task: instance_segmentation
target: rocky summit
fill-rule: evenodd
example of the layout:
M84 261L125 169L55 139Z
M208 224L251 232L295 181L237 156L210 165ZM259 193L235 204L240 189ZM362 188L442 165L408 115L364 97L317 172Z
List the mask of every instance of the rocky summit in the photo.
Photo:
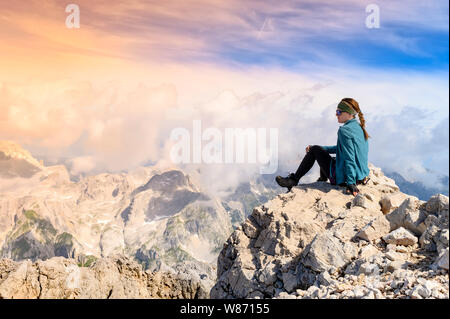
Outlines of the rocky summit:
M341 298L396 299L449 298L449 282L448 278L449 260L449 198L440 194L434 195L426 202L401 192L393 180L385 176L380 169L370 165L370 180L367 185L358 186L361 192L355 197L346 195L341 188L322 182L300 185L268 202L254 208L250 216L229 237L219 255L217 265L217 280L210 292L211 298L296 298L312 299L323 298L336 299Z

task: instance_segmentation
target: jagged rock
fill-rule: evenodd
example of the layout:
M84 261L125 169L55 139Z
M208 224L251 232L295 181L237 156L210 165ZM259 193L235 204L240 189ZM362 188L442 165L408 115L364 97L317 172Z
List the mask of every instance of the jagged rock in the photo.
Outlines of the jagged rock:
M425 231L421 236L419 239L419 244L420 242L421 247L428 251L435 251L437 250L436 241L438 240L436 240L439 235L440 231L439 227L435 224L437 224L437 218L433 215L429 215L425 221L425 225L427 225L427 227Z
M294 271L288 271L290 272L286 272L282 273L282 280L284 289L289 293L293 292L296 287L298 287L298 282L296 274L294 274Z
M398 193L383 195L381 198L379 202L382 211L385 215L391 212L399 207L407 198L411 198L414 200L418 200L416 197L399 192L396 192Z
M383 239L386 243L390 244L407 246L417 244L418 240L416 236L406 229L402 227L401 227L397 229L384 236L383 235Z
M420 235L423 231L423 227L422 223L428 214L422 209L424 202L419 200L414 197L407 197L398 208L394 210L390 213L385 216L389 221L391 225L391 230L394 230L400 227L406 228Z
M328 286L335 282L332 278L328 271L323 271L325 272L320 273L317 279L318 279L319 284L324 286Z
M281 195L264 206L255 208L240 230L236 230L225 245L218 258L218 281L211 292L213 297L233 296L243 298L248 297L242 289L238 289L241 294L236 294L236 283L232 278L241 262L238 256L242 256L243 249L254 256L252 263L256 265L255 269L245 268L254 272L254 276L245 276L246 285L251 284L253 288L247 287L248 291L257 290L271 296L278 289L290 292L302 287L307 288L315 282L319 273L325 270L333 272L346 265L358 255L359 250L357 245L351 241L359 230L377 217L383 217L378 202L381 196L387 193L394 193L399 190L392 181L384 176L381 171L372 177L374 182L362 187L364 205L354 201L354 205L347 205L350 198L329 184L315 183L313 188L298 186L290 193ZM232 242L245 242L245 244L236 244ZM389 231L388 221L385 225ZM268 275L272 271L272 276Z
M424 222L427 216L427 214L422 210L417 210L413 211L409 211L405 216L404 221L404 227L409 230L417 236L420 236L426 229L425 223Z
M437 267L444 269L448 271L449 269L449 248L447 247L446 249L442 251L440 255L438 257L436 263Z
M322 234L318 234L311 243L309 247L306 248L303 257L302 263L306 266L317 272L327 271L334 268L340 268L349 263L356 252L356 249L348 253L344 249L344 245L335 237L330 232L326 232Z
M434 195L426 204L427 212L431 213L425 218L424 224L426 228L419 239L420 246L427 251L437 251L439 256L449 245L449 220L448 201L448 197L443 195Z
M277 266L275 263L271 262L266 264L266 265L259 276L259 281L267 286L271 286L276 282L277 278Z
M399 187L395 184L394 180L389 178L385 176L381 169L381 168L376 167L370 163L369 164L368 166L370 170L369 178L370 178L369 184L376 186L381 186L383 187L378 189L383 193L395 193L399 191Z
M358 206L364 208L368 208L367 201L366 197L362 194L360 192L352 201L352 206Z
M359 253L359 258L367 258L377 254L380 252L376 247L370 244L368 244L361 249Z
M184 278L175 274L158 272L154 273L148 271L144 272L139 264L122 255L117 255L107 258L99 259L89 267L80 267L75 260L61 257L56 257L43 261L33 262L29 261L15 262L9 259L0 259L0 298L45 299L77 299L142 298L208 298L208 293L200 283L189 278Z
M366 262L361 265L358 271L358 274L371 275L378 275L380 272L380 268L375 264Z
M411 290L410 295L413 299L419 299L431 297L431 296L436 285L434 282L427 280L423 280L425 281L419 281L420 283Z
M372 220L359 231L356 236L367 241L371 242L380 238L390 231L390 225L388 220L383 216L378 216Z
M425 207L427 211L431 213L438 213L445 210L449 211L449 199L447 196L440 194L435 194L437 195L433 195L427 202Z

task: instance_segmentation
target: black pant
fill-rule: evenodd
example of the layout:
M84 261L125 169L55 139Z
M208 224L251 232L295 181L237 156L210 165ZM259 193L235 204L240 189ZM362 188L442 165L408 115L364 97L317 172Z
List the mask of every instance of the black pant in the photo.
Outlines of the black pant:
M320 167L320 178L324 180L326 179L330 179L330 165L333 159L328 152L324 150L321 146L315 145L310 147L310 150L306 154L299 166L294 176L297 182L305 175L307 174L314 164L316 160Z

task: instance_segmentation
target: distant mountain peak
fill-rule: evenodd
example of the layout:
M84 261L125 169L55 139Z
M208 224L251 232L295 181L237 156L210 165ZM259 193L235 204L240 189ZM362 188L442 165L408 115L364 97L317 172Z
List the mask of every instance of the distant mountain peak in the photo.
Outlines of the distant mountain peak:
M44 165L33 157L30 152L22 148L18 143L11 141L4 140L0 140L0 177L12 178L15 177L30 177L40 170L44 169Z
M0 152L1 152L6 156L17 159L23 159L38 167L42 168L43 167L43 163L38 161L32 156L30 152L21 147L18 143L12 141L4 140L0 140Z

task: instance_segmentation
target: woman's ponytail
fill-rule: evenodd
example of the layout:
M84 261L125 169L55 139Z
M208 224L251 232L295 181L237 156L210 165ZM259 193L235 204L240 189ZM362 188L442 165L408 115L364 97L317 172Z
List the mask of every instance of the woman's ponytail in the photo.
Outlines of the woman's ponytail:
M357 101L351 98L344 98L342 100L350 104L355 111L357 112L359 119L360 125L364 133L365 138L366 140L370 137L365 128L365 120L363 114L360 109L359 105Z
M359 112L358 115L360 123L361 128L363 129L364 135L366 140L370 137L367 132L365 128L365 120L362 112Z

